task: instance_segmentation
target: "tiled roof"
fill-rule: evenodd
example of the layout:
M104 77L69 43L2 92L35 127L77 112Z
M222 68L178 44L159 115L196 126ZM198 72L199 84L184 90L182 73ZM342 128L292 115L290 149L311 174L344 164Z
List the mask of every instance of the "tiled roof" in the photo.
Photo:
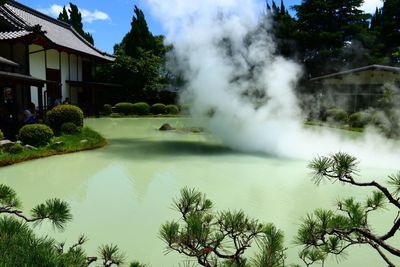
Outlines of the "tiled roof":
M32 31L20 30L16 31L4 32L0 32L0 40L8 40L15 39L26 36L32 33Z
M41 25L41 30L44 36L53 43L58 46L73 50L98 58L109 61L112 61L114 58L102 52L89 43L82 37L68 24L59 21L19 3L15 1L7 1L5 5L0 10L0 16L4 17L16 28L23 28L28 31L38 25ZM0 38L1 40L1 33Z
M341 76L360 72L373 70L390 72L395 73L400 73L400 68L396 67L380 65L368 65L370 66L366 66L358 68L348 70L317 77L310 79L312 81L317 81L325 79L338 77Z

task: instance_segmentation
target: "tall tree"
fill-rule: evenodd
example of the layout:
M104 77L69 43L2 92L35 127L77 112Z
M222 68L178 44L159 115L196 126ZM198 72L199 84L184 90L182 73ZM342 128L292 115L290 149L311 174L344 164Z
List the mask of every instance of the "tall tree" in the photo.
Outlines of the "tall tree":
M353 67L354 62L343 53L346 48L354 46L358 42L363 43L367 41L368 20L370 16L361 11L362 0L345 0L341 1L331 0L303 0L301 4L294 6L297 14L297 23L298 29L296 33L296 38L300 45L301 55L310 74L314 76L329 72L337 71L345 66ZM355 64L363 64L359 59Z
M123 83L125 90L120 91L121 95L117 98L121 99L128 99L132 101L147 101L151 102L160 101L158 93L167 86L168 80L168 74L165 70L166 52L172 48L164 45L164 36L154 36L149 29L143 11L135 6L130 30L124 37L122 41L114 46L114 53L116 57L115 62L98 70L98 74L105 81L112 82Z
M72 4L74 3L69 3L69 8L67 13L67 11L65 6L64 6L62 11L59 15L58 20L65 22L69 24L85 39L89 42L89 43L94 44L94 40L92 35L90 33L83 31L82 15L77 6L78 5Z
M272 8L267 1L267 6L266 19L268 24L272 18L272 26L269 31L275 39L277 50L277 54L290 58L295 57L297 52L296 48L297 46L296 41L294 37L294 33L296 29L295 19L290 15L284 4L284 0L282 0L279 8L273 0L272 3Z
M381 10L381 37L384 44L386 55L391 59L391 63L395 64L399 64L398 58L393 55L396 51L397 52L400 45L400 0L385 0L383 6Z

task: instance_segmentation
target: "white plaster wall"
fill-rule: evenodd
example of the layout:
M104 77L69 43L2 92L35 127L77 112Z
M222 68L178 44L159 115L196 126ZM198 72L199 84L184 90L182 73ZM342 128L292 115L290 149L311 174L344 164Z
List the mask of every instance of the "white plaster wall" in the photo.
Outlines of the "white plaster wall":
M69 84L68 84L64 81L69 80L69 73L68 58L68 54L64 52L62 52L61 55L61 78L62 90L61 88L62 97L63 101L66 97L70 97L69 94Z
M42 52L40 52L34 53L29 55L29 64L30 72L31 76L42 79L46 79L45 58L45 54L43 50ZM38 100L37 87L31 87L31 100L37 107L38 105ZM29 52L38 51L44 49L40 46L34 45L30 45L29 48Z
M65 52L61 52L61 64L60 63L60 56L57 50L52 49L46 51L46 57L44 51L34 53L29 55L30 74L35 77L46 80L46 66L45 59L47 56L47 68L54 69L60 70L61 71L62 98L70 97L73 103L77 103L77 92L78 88L70 88L69 84L66 83L66 80L78 81L82 81L82 58L76 55L72 54L69 55ZM38 102L37 87L31 87L31 99L34 104L38 107ZM29 45L29 52L31 52L43 50L43 47L36 45ZM46 85L43 91L43 93L46 89ZM60 64L61 66L61 70L60 69Z

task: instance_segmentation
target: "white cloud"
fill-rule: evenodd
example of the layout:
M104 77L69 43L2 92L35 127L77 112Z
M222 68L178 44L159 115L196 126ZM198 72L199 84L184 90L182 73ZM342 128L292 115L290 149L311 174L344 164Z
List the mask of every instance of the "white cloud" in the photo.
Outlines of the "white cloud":
M85 9L80 9L82 16L82 18L83 22L92 23L93 21L100 20L110 20L110 18L108 14L104 12L97 10L97 9L92 12Z
M364 2L361 8L361 9L367 13L374 14L377 6L379 8L383 6L383 1L381 0L364 0Z
M83 9L79 8L80 13L81 11L82 17L82 21L87 23L91 23L94 21L100 20L101 21L110 20L110 16L106 13L98 10L90 11L86 9ZM55 4L53 4L48 8L44 8L38 9L39 11L43 13L54 17L58 17L58 16L63 9L63 6Z
M54 3L51 7L47 8L41 8L37 10L43 13L54 17L58 17L58 15L62 12L63 8L63 6L55 4Z

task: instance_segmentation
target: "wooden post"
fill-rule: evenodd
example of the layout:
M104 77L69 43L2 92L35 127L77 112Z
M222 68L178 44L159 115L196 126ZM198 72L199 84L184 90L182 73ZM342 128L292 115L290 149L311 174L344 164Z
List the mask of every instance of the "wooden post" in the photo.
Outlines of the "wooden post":
M38 85L37 87L38 91L38 97L39 113L39 118L42 119L44 118L44 114L43 99L43 83L42 85Z

